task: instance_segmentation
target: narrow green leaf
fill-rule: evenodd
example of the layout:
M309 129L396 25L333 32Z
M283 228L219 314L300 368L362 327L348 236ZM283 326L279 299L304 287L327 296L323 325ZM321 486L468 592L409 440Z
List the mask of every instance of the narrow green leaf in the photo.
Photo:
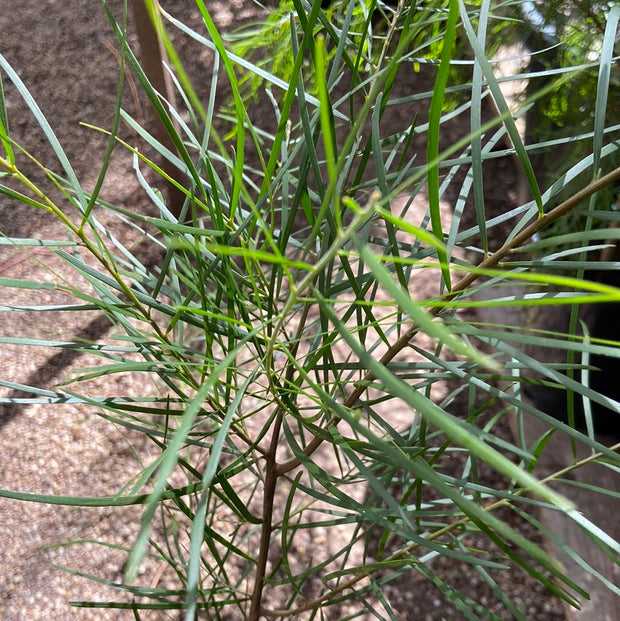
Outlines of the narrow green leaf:
M11 142L9 138L9 125L3 86L1 73L0 75L0 139L2 142L6 155L11 166L15 166L15 158Z
M19 76L1 53L0 56L0 69L4 70L17 89L20 95L32 113L61 164L63 169L69 180L72 189L78 198L78 204L82 210L86 208L87 200L71 164L51 126L44 115L39 106Z
M207 504L210 487L219 465L220 456L234 416L250 384L255 378L251 374L236 394L222 420L210 451L209 459L202 478L202 488L191 529L190 542L190 554L187 571L186 621L193 621L195 616L200 575L201 559L201 551L203 542L205 526L207 519Z
M600 170L600 155L602 150L610 79L614 49L617 38L618 23L620 18L620 5L612 4L607 17L607 21L600 58L600 64L595 105L594 120L593 152L594 156L593 169L594 177L598 178Z
M196 93L194 88L188 75L165 28L161 15L165 13L155 0L145 0L145 3L157 34L165 49L167 56L177 75L195 110L197 110L201 119L206 120L208 116L199 97Z
M488 243L486 225L482 165L482 154L480 128L481 124L482 94L482 87L483 75L480 63L476 57L474 63L472 82L471 111L471 150L474 199L474 205L476 213L476 219L480 233L482 247L485 256L488 252ZM481 4L477 35L480 46L484 51L487 31L490 0L483 0Z
M57 288L57 285L47 282L41 282L19 279L0 277L0 287L11 287L23 289L40 290L53 290Z
M146 504L150 502L151 498L149 494L126 496L104 496L90 497L72 496L41 494L29 492L21 492L0 489L0 497L30 502L45 504L70 506L77 507L115 507ZM160 500L166 500L175 498L181 496L192 495L201 490L201 484L193 484L186 487L163 491L160 496Z
M315 60L317 80L320 118L320 122L325 153L325 157L330 183L336 183L336 166L337 156L335 138L335 129L333 119L332 107L328 91L327 78L327 72L328 68L325 55L325 42L324 37L320 36L317 40L315 47ZM339 214L337 205L334 210L337 218Z
M249 127L259 156L261 152L258 139L252 129L250 120L246 110L245 105L239 91L239 86L233 65L216 26L203 0L196 0L196 4L202 16L203 20L226 70L232 91L236 117L236 126L237 144L235 156L235 165L233 185L230 202L230 217L234 218L235 211L238 207L243 185L245 154L245 137L246 127Z
M464 356L487 368L500 369L497 361L479 352L455 336L448 327L443 326L440 320L432 317L419 307L418 303L414 302L406 290L396 283L386 268L365 245L354 239L354 243L357 247L363 260L367 265L380 285L409 317L418 325L423 332L437 339L456 354Z
M495 77L492 68L478 39L472 27L465 3L461 0L457 0L460 9L461 19L470 43L474 51L476 60L479 64L500 112L502 120L511 139L538 209L539 218L543 216L544 210L543 203L534 171L526 150L511 113Z
M146 509L142 519L140 531L127 562L126 571L126 579L130 583L135 580L139 567L146 552L153 518L164 493L168 479L177 463L179 451L185 441L206 398L214 389L215 385L220 381L220 377L235 359L244 344L243 340L238 346L232 349L212 371L189 404L183 414L180 425L168 442L166 446L153 490L149 497ZM250 340L254 333L245 340Z
M573 503L541 482L504 456L480 440L457 419L444 411L429 399L403 381L365 351L346 327L342 325L330 306L326 304L321 305L348 344L365 364L369 371L382 382L388 394L402 399L423 416L430 423L456 442L509 478L515 481L529 491L546 500L563 511L575 509ZM314 291L318 301L322 300L319 291Z
M449 0L449 13L445 28L441 57L430 107L427 151L428 169L428 192L429 208L433 233L439 241L443 242L443 229L440 211L439 178L439 133L445 93L450 70L450 63L457 32L458 8L457 0ZM442 250L437 250L444 283L449 292L451 288L451 281L449 265L446 253Z

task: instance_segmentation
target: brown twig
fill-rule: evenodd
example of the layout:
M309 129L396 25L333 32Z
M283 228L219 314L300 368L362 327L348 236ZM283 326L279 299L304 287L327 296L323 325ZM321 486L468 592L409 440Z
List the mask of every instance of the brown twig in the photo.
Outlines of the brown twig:
M494 253L486 258L473 270L461 279L450 292L443 296L443 300L447 302L452 300L465 291L488 270L495 267L511 252L527 241L534 235L568 213L580 203L605 187L620 179L620 166L601 178L592 182L559 205L529 225ZM419 330L419 326L413 323L389 349L380 360L381 364L385 366L408 345ZM364 378L357 385L344 402L343 407L350 408L354 406L370 384L376 379L372 372L367 372ZM293 458L283 463L279 464L276 471L278 476L284 475L300 465L300 458ZM311 456L323 442L324 434L314 436L304 450L307 457ZM433 306L427 312L432 316L437 316L442 310L442 306ZM340 418L334 415L326 424L326 428L337 425Z
M175 94L170 75L164 68L166 54L162 43L145 4L145 0L132 0L131 4L142 57L142 67L145 73L153 87L161 97L165 97L171 105L175 107ZM187 195L173 183L167 183L168 207L177 219L181 218L182 208ZM158 116L152 110L152 132L155 138L172 153L176 153L176 148L170 135ZM163 171L183 188L186 182L183 174L167 158L162 158L161 166Z
M249 617L249 621L259 621L261 614L261 607L271 536L273 529L272 523L273 519L274 501L277 481L279 477L277 470L277 463L276 458L283 413L280 409L275 419L269 451L265 458L266 459L265 478L263 496L263 509L261 533L259 548L259 555L257 561Z
M275 609L262 611L265 617L286 617L293 618L305 612L317 610L322 607L330 605L330 600L341 593L352 588L375 571L373 567L359 569L359 573L350 579L343 582L329 592L322 595L305 605L293 610L281 610ZM557 481L584 466L595 462L604 456L604 453L596 452L553 473L544 478L542 482L547 484ZM466 516L456 520L432 533L427 537L427 541L435 541L458 528L466 526L471 519ZM413 551L420 548L421 544L417 542L409 545L385 558L383 562L387 565L391 562L406 558L410 562L409 557ZM511 505L511 499L503 498L498 500L489 501L483 508L485 512L489 513ZM526 489L514 490L515 496L524 494ZM608 449L616 452L620 447L618 443Z
M267 561L272 531L274 501L277 481L280 475L278 474L277 451L280 431L285 410L284 404L278 400L274 390L274 396L278 402L270 445L266 450L261 451L265 458L266 463L263 499L263 506L261 536L259 546L259 554L256 566L256 573L251 600L250 621L258 621L261 614L262 593L264 589ZM291 349L291 358L295 359L301 338L301 337L310 307L306 304L298 327L294 345ZM295 371L295 367L290 360L285 371L286 383L292 381ZM257 449L261 449L257 444Z

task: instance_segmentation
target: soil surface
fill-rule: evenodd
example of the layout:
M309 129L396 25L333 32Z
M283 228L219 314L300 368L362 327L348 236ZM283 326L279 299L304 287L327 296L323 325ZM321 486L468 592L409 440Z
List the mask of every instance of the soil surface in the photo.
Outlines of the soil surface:
M59 137L80 181L87 187L94 185L106 143L100 134L79 125L83 122L109 128L117 90L118 62L114 38L99 3L87 0L69 2L12 0L10 8L0 12L0 52L17 71ZM133 620L132 612L69 607L69 601L114 599L115 595L107 586L58 569L59 565L116 582L122 579L127 547L132 545L141 516L138 508L77 509L0 499L0 617L6 621L44 620ZM89 410L70 404L62 409L31 403L26 402L2 408L0 422L0 488L51 494L98 496L115 494L121 470L125 481L138 469L132 452L137 444L148 454L150 449L140 437L128 437ZM69 364L86 368L97 361L59 356L43 348L3 345L0 350L0 378L15 383L52 387L67 376ZM81 333L106 337L107 324L93 315L88 326L85 314L16 312L0 312L0 335L26 338L61 339ZM463 618L435 586L415 575L385 587L401 618L428 621ZM553 621L564 619L563 607L522 572L512 568L498 574L499 587L534 620ZM7 237L60 239L64 234L56 221L44 212L1 198L0 203L0 231ZM0 246L0 277L55 280L64 268L43 248L21 255L8 246ZM4 80L12 131L22 145L48 166L57 167L56 160L34 119L25 109L15 88ZM119 151L113 160L102 196L132 210L147 212L151 208L136 181L130 159ZM445 582L461 589L469 596L491 607L501 619L511 618L495 594L464 567L444 557L435 566ZM505 158L489 171L490 179L502 179L487 196L488 209L508 210L518 195L519 180L511 161ZM210 4L220 27L229 28L259 12L256 6L250 0ZM182 39L178 46L205 96L211 68L209 55ZM143 378L124 378L93 381L94 394L141 394ZM182 20L198 27L199 17L186 0L161 3ZM124 107L139 118L149 115L144 103L127 88ZM163 585L159 566L146 562L143 571L144 584ZM3 289L5 301L15 305L30 303L30 294L24 291ZM115 221L103 223L128 244L132 234ZM39 305L65 302L56 292L41 291ZM20 396L19 387L4 385L1 396ZM526 523L513 525L527 537L536 538ZM116 15L120 15L122 2L115 0L109 3ZM446 194L447 204L455 204L457 189ZM501 485L497 475L487 471L482 476ZM43 175L30 166L34 180L43 181ZM401 88L406 92L415 87L404 78ZM427 90L431 84L417 81L415 89ZM463 409L464 414L469 404L457 401L453 407ZM143 619L172 618L145 613ZM453 136L444 136L446 142L458 138L458 127Z

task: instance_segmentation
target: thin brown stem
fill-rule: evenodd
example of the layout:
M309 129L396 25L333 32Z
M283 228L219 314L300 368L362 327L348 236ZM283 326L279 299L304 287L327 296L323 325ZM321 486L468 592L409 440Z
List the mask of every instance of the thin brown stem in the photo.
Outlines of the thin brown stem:
M441 297L444 301L449 302L464 292L488 270L497 266L507 255L526 242L534 235L568 213L580 203L605 187L620 179L620 166L598 180L592 182L559 205L529 225L494 253L481 261L479 265L465 276L453 287L452 291ZM409 327L388 350L381 359L380 363L385 366L408 345L419 330L419 326L413 322ZM358 384L343 403L344 408L353 408L368 386L376 379L372 372L367 372L364 378ZM298 467L301 463L299 458L293 458L277 466L277 474L282 475ZM308 456L312 455L322 443L324 435L314 437L304 449L304 453ZM432 306L427 312L432 316L437 316L442 310L442 306ZM327 429L337 424L341 418L334 416L326 424Z
M154 88L161 97L165 97L170 104L175 108L175 92L170 74L165 70L164 65L167 60L166 55L162 42L150 16L144 0L132 0L131 4L133 12L136 31L140 45L142 56L142 66L146 75ZM177 219L181 220L182 210L186 196L184 192L173 183L167 183L168 207ZM176 153L176 149L172 139L158 115L153 110L151 128L156 139L172 153ZM168 176L182 187L187 183L179 169L166 158L162 158L161 164L162 168Z
M263 501L262 523L259 549L249 615L249 621L260 621L262 596L264 588L269 549L273 525L274 499L278 477L276 456L283 414L282 410L279 410L275 418L269 450L265 458L266 462Z
M279 476L278 469L278 464L276 460L279 436L285 409L274 389L273 395L278 403L270 444L266 450L257 445L256 447L265 457L266 464L264 488L262 525L256 574L251 602L249 621L259 620L261 612L262 593L263 593L270 541L272 532L273 512L276 484ZM291 352L292 357L296 355L310 307L307 303L304 309L298 326L297 333ZM289 361L285 374L286 381L291 381L294 375L295 367Z
M361 570L357 575L342 583L332 590L310 602L306 605L293 610L271 610L265 611L265 616L274 617L294 617L308 611L314 611L321 607L330 605L330 600L341 593L356 586L359 582L373 573L375 569L370 566L368 570ZM542 479L542 483L551 483L572 472L603 457L603 453L596 452L562 469L557 471ZM443 527L432 533L427 537L427 541L435 541L443 536L448 534L458 528L462 528L470 522L470 518L465 516ZM387 557L383 561L386 565L390 563L410 556L412 552L420 548L421 544L416 542L408 545ZM489 513L497 510L502 507L510 507L512 499L508 498L503 498L499 500L492 501L483 507L484 511ZM522 496L527 490L522 489L513 491L514 496ZM614 452L620 448L620 444L618 443L608 449Z

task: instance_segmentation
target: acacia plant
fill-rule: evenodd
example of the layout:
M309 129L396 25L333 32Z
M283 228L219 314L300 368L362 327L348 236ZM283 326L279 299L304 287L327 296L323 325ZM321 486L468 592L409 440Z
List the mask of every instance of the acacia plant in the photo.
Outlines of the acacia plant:
M12 139L10 115L0 97L2 194L9 199L57 216L70 239L44 241L80 278L55 285L75 298L74 310L96 308L112 322L121 342L58 340L48 345L100 355L102 364L51 391L28 387L37 397L60 408L67 397L97 410L109 423L142 435L158 452L143 457L141 475L127 482L119 475L119 495L105 498L57 497L2 489L1 496L76 506L140 504L144 510L117 600L96 605L132 609L136 618L182 609L185 618L398 618L389 584L415 573L432 582L466 618L500 618L490 605L460 591L437 570L437 559L448 558L481 581L506 613L523 620L527 613L498 587L497 576L507 569L523 572L571 605L585 595L541 545L520 534L518 523L544 535L538 509L549 506L575 522L616 563L618 546L603 524L594 524L552 486L588 461L618 469L617 449L600 443L591 428L584 432L521 400L520 385L535 381L559 386L585 402L602 404L616 417L620 404L574 379L580 364L544 364L523 353L523 346L617 358L619 343L571 333L516 329L507 333L470 315L484 293L487 307L551 307L620 301L620 289L583 278L603 240L617 238L617 211L593 210L595 196L620 176L609 164L617 150L618 127L605 121L619 7L607 8L597 60L544 71L567 86L586 71L598 84L589 131L570 137L588 152L549 187L539 188L528 154L493 69L484 39L497 16L491 2L338 2L327 8L320 0L294 0L279 17L286 22L287 71L274 71L263 61L269 49L233 53L215 24L207 2L194 0L201 28L190 27L150 0L151 17L170 59L177 105L152 88L127 38L126 19L103 3L121 56L121 80L130 71L167 131L175 151L165 148L118 103L112 128L97 129L109 135L108 159L116 148L132 150L140 183L158 212L155 217L127 211L82 188L56 136L14 68L0 55L1 76L14 84L55 151L61 167L40 163L54 191L32 181L19 165L20 146ZM526 180L531 201L490 213L485 201L485 172L499 158L512 158ZM96 399L80 389L79 379L137 372L154 377L160 393ZM536 467L552 434L564 434L591 451L587 459L540 480ZM174 44L184 37L208 50L214 69L207 99L199 96ZM533 259L529 244L553 223L578 214L584 224L570 251L555 253L561 240L549 234ZM147 555L169 566L169 587L149 588L136 578ZM140 232L140 244L128 247L99 226L102 211ZM534 442L504 434L507 419L544 421L547 431ZM162 179L184 194L182 213L172 214L160 189ZM132 127L149 150L127 144L117 135L121 123ZM589 177L578 190L558 203L556 197L568 182ZM36 281L2 281L3 286L36 290ZM171 177L157 161L162 156L180 172ZM17 249L27 248L32 240L10 239ZM145 260L144 245L154 251L157 261ZM450 201L451 216L439 206Z

